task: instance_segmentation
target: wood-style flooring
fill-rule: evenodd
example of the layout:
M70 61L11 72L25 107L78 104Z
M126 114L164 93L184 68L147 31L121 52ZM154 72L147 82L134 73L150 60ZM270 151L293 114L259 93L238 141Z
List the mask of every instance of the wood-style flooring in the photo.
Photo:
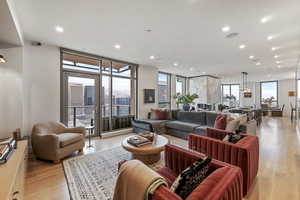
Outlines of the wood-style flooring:
M260 167L258 175L249 193L245 199L250 200L300 200L300 133L288 118L274 118L266 117L256 133L260 140ZM25 200L69 200L69 194L62 166L62 164L55 164L39 160L29 159L28 166L25 189ZM94 149L84 149L84 154L120 146L120 142L128 135L119 136L103 139L95 138L92 142ZM169 137L173 144L183 144L173 137Z

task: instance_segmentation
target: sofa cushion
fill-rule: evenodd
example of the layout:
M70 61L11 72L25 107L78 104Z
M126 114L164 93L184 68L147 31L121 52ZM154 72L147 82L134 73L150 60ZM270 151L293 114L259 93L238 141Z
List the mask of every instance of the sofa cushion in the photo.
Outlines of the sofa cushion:
M204 124L210 127L214 127L215 122L217 115L217 113L215 112L206 112L206 124Z
M169 110L159 109L151 109L151 118L149 119L156 120L169 120L171 116L171 114Z
M83 135L78 133L60 133L62 134L57 134L59 141L61 149L62 148L69 145L77 142L83 139Z
M207 132L206 134L207 130L206 132L207 128L212 128L208 126L203 125L205 126L200 126L196 128L195 129L193 132L194 133L199 134L197 135L207 136Z
M202 125L206 125L206 112L186 112L180 111L182 112L179 112L177 116L178 116L178 120L181 121L185 122L194 123Z
M168 121L170 122L166 122L166 127L169 128L180 130L186 131L188 132L192 132L195 128L199 127L199 124L192 123L180 121Z

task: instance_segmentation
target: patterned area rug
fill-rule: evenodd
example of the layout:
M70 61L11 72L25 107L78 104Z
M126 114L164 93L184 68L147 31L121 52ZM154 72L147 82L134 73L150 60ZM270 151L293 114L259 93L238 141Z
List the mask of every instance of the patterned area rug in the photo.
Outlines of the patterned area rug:
M66 179L67 181L71 199L74 200L111 200L112 198L114 188L118 171L118 163L122 160L130 160L131 156L129 152L125 151L122 147L117 147L109 150L96 152L94 153L76 157L65 160L63 163ZM163 167L163 160L161 160L153 165L149 166L153 169Z

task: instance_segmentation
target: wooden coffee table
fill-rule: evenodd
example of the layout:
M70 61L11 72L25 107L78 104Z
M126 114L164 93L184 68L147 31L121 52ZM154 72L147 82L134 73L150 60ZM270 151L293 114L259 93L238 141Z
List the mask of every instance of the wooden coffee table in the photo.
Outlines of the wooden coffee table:
M169 141L166 137L159 135L157 135L157 137L156 142L152 144L148 144L138 147L136 147L128 143L127 140L130 136L126 138L122 141L122 147L126 150L132 153L132 157L133 159L137 159L141 161L146 164L151 164L155 163L159 161L161 157L160 153L165 150L165 144L166 146L169 142Z

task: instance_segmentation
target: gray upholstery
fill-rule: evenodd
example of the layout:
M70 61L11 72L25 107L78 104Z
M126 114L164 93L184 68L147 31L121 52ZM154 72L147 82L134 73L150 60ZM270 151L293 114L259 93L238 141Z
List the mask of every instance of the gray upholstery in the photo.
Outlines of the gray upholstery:
M193 123L201 125L206 125L206 112L186 112L180 111L182 112L179 112L177 116L179 116L176 118L180 121L186 122Z
M175 129L185 131L190 132L194 131L195 128L199 127L199 124L192 123L181 121L168 121L170 122L166 122L166 124L165 124L167 128Z
M215 119L216 121L217 113L215 112L206 112L206 124L204 124L210 127L214 127Z

